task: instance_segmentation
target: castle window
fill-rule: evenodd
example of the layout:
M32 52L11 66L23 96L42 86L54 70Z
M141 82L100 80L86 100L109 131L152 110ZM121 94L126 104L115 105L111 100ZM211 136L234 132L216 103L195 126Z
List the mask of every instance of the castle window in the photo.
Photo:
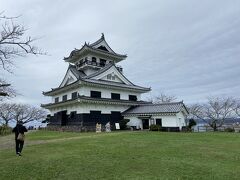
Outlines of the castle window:
M100 59L100 66L103 66L101 67L105 66L106 62L106 60L104 59Z
M90 93L90 97L97 98L101 98L101 92L99 91L91 91Z
M115 93L111 93L111 99L120 100L120 94Z
M98 49L109 52L105 46L99 46Z
M137 101L137 96L135 95L129 95L129 100L132 101Z
M72 99L76 99L77 97L77 92L73 92L72 95Z
M160 125L161 128L162 125L162 119L156 119L156 125Z
M92 57L92 62L95 62L96 64L96 57Z
M55 99L55 103L58 103L59 101L59 97L56 97Z
M107 79L111 80L112 76L113 75L109 74L107 75Z
M67 101L67 95L63 95L65 96L62 96L62 101Z
M113 72L112 74L108 74L107 77L108 80L115 80L115 76Z

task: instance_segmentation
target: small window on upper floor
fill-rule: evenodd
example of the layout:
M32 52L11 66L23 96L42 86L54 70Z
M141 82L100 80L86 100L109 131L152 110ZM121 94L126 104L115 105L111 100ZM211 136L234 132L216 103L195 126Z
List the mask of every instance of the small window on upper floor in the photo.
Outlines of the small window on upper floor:
M55 103L58 103L59 101L59 97L56 97L55 99Z
M104 67L106 63L106 60L104 59L100 59L100 66Z
M101 92L99 91L91 91L90 93L90 97L97 98L101 98Z
M77 97L77 92L73 92L72 95L72 99L76 99Z
M96 63L97 61L96 62L96 57L92 57L92 62Z
M115 75L112 75L112 80L115 80Z
M113 73L109 74L107 76L108 81L109 80L115 80L115 74Z
M105 46L99 46L98 49L109 52Z
M129 100L132 101L137 101L137 96L135 95L129 95Z
M111 99L120 100L120 94L116 93L111 93Z
M62 101L67 101L67 95L63 95L65 96L62 96Z
M111 80L112 79L112 75L110 74L108 74L107 77L107 79Z

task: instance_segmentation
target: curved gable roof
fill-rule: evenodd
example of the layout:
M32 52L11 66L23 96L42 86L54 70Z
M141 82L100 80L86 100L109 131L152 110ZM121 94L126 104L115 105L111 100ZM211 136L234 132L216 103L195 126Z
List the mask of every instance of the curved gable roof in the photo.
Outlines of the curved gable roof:
M100 49L97 47L102 44L107 47L105 48L109 50L109 52L116 54L118 54L114 52L116 51L113 51L106 41L105 38L104 33L102 33L102 35L100 39L95 42L90 44L89 46L96 49Z
M105 55L106 55L117 58L122 60L126 58L127 56L128 55L119 54L113 51L106 41L103 32L102 35L100 39L95 42L91 44L87 44L85 41L85 44L79 49L74 49L70 54L68 57L64 57L64 60L67 61L72 61L70 60L79 54L87 50L92 52L99 53ZM98 48L97 46L101 44L102 43L103 43L109 51L103 50Z

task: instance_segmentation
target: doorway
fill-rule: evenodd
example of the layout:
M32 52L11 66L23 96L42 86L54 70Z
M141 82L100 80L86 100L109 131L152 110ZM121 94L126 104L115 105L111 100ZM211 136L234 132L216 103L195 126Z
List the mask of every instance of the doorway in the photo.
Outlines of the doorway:
M149 119L142 119L143 129L149 129Z
M66 126L67 124L67 111L65 110L66 111L62 111L57 113L57 117L60 122L61 126Z

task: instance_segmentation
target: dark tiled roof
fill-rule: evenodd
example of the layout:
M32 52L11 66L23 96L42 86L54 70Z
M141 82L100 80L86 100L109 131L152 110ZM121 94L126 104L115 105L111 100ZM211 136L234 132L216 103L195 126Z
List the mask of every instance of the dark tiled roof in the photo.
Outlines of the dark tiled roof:
M91 78L96 76L106 71L112 67L113 66L115 65L112 63L108 63L107 65L96 72L85 77L86 78Z
M149 104L149 102L143 101L138 101L122 100L117 100L106 98L95 98L84 96L79 96L78 98L74 99L70 99L66 101L63 101L55 103L41 104L41 107L45 107L45 108L49 107L60 106L62 105L74 103L83 101L84 102L92 102L101 103L107 104L105 103L116 104L133 105Z
M83 71L81 71L77 70L75 65L69 65L69 67L71 71L75 76L78 80L79 79L87 76L86 75Z
M76 55L78 55L76 54L84 49L87 50L92 50L93 52L97 52L105 54L114 56L115 57L122 58L120 59L124 59L128 56L127 55L119 54L106 51L100 49L94 48L92 46L85 44L84 45L82 48L73 50L68 57L64 57L64 60L67 60L71 58Z
M133 107L127 110L123 113L124 115L137 114L149 114L166 113L177 113L181 111L185 108L186 112L187 110L183 102L182 101L180 102L165 103L157 104L152 104L144 105Z
M107 85L117 87L119 87L133 89L141 90L146 91L150 91L151 89L152 88L147 88L139 86L133 85L129 85L121 83L114 82L101 80L87 79L83 79L83 81L90 83L103 85Z
M93 46L86 45L87 47L93 50L100 52L114 55L119 56L125 58L128 56L124 54L119 54L114 52L114 53L106 51L99 49L91 47Z
M120 99L120 100L113 99L107 98L95 98L84 96L79 96L80 99L85 100L95 101L102 102L114 102L119 103L134 104L148 104L151 102L141 101L133 101Z

